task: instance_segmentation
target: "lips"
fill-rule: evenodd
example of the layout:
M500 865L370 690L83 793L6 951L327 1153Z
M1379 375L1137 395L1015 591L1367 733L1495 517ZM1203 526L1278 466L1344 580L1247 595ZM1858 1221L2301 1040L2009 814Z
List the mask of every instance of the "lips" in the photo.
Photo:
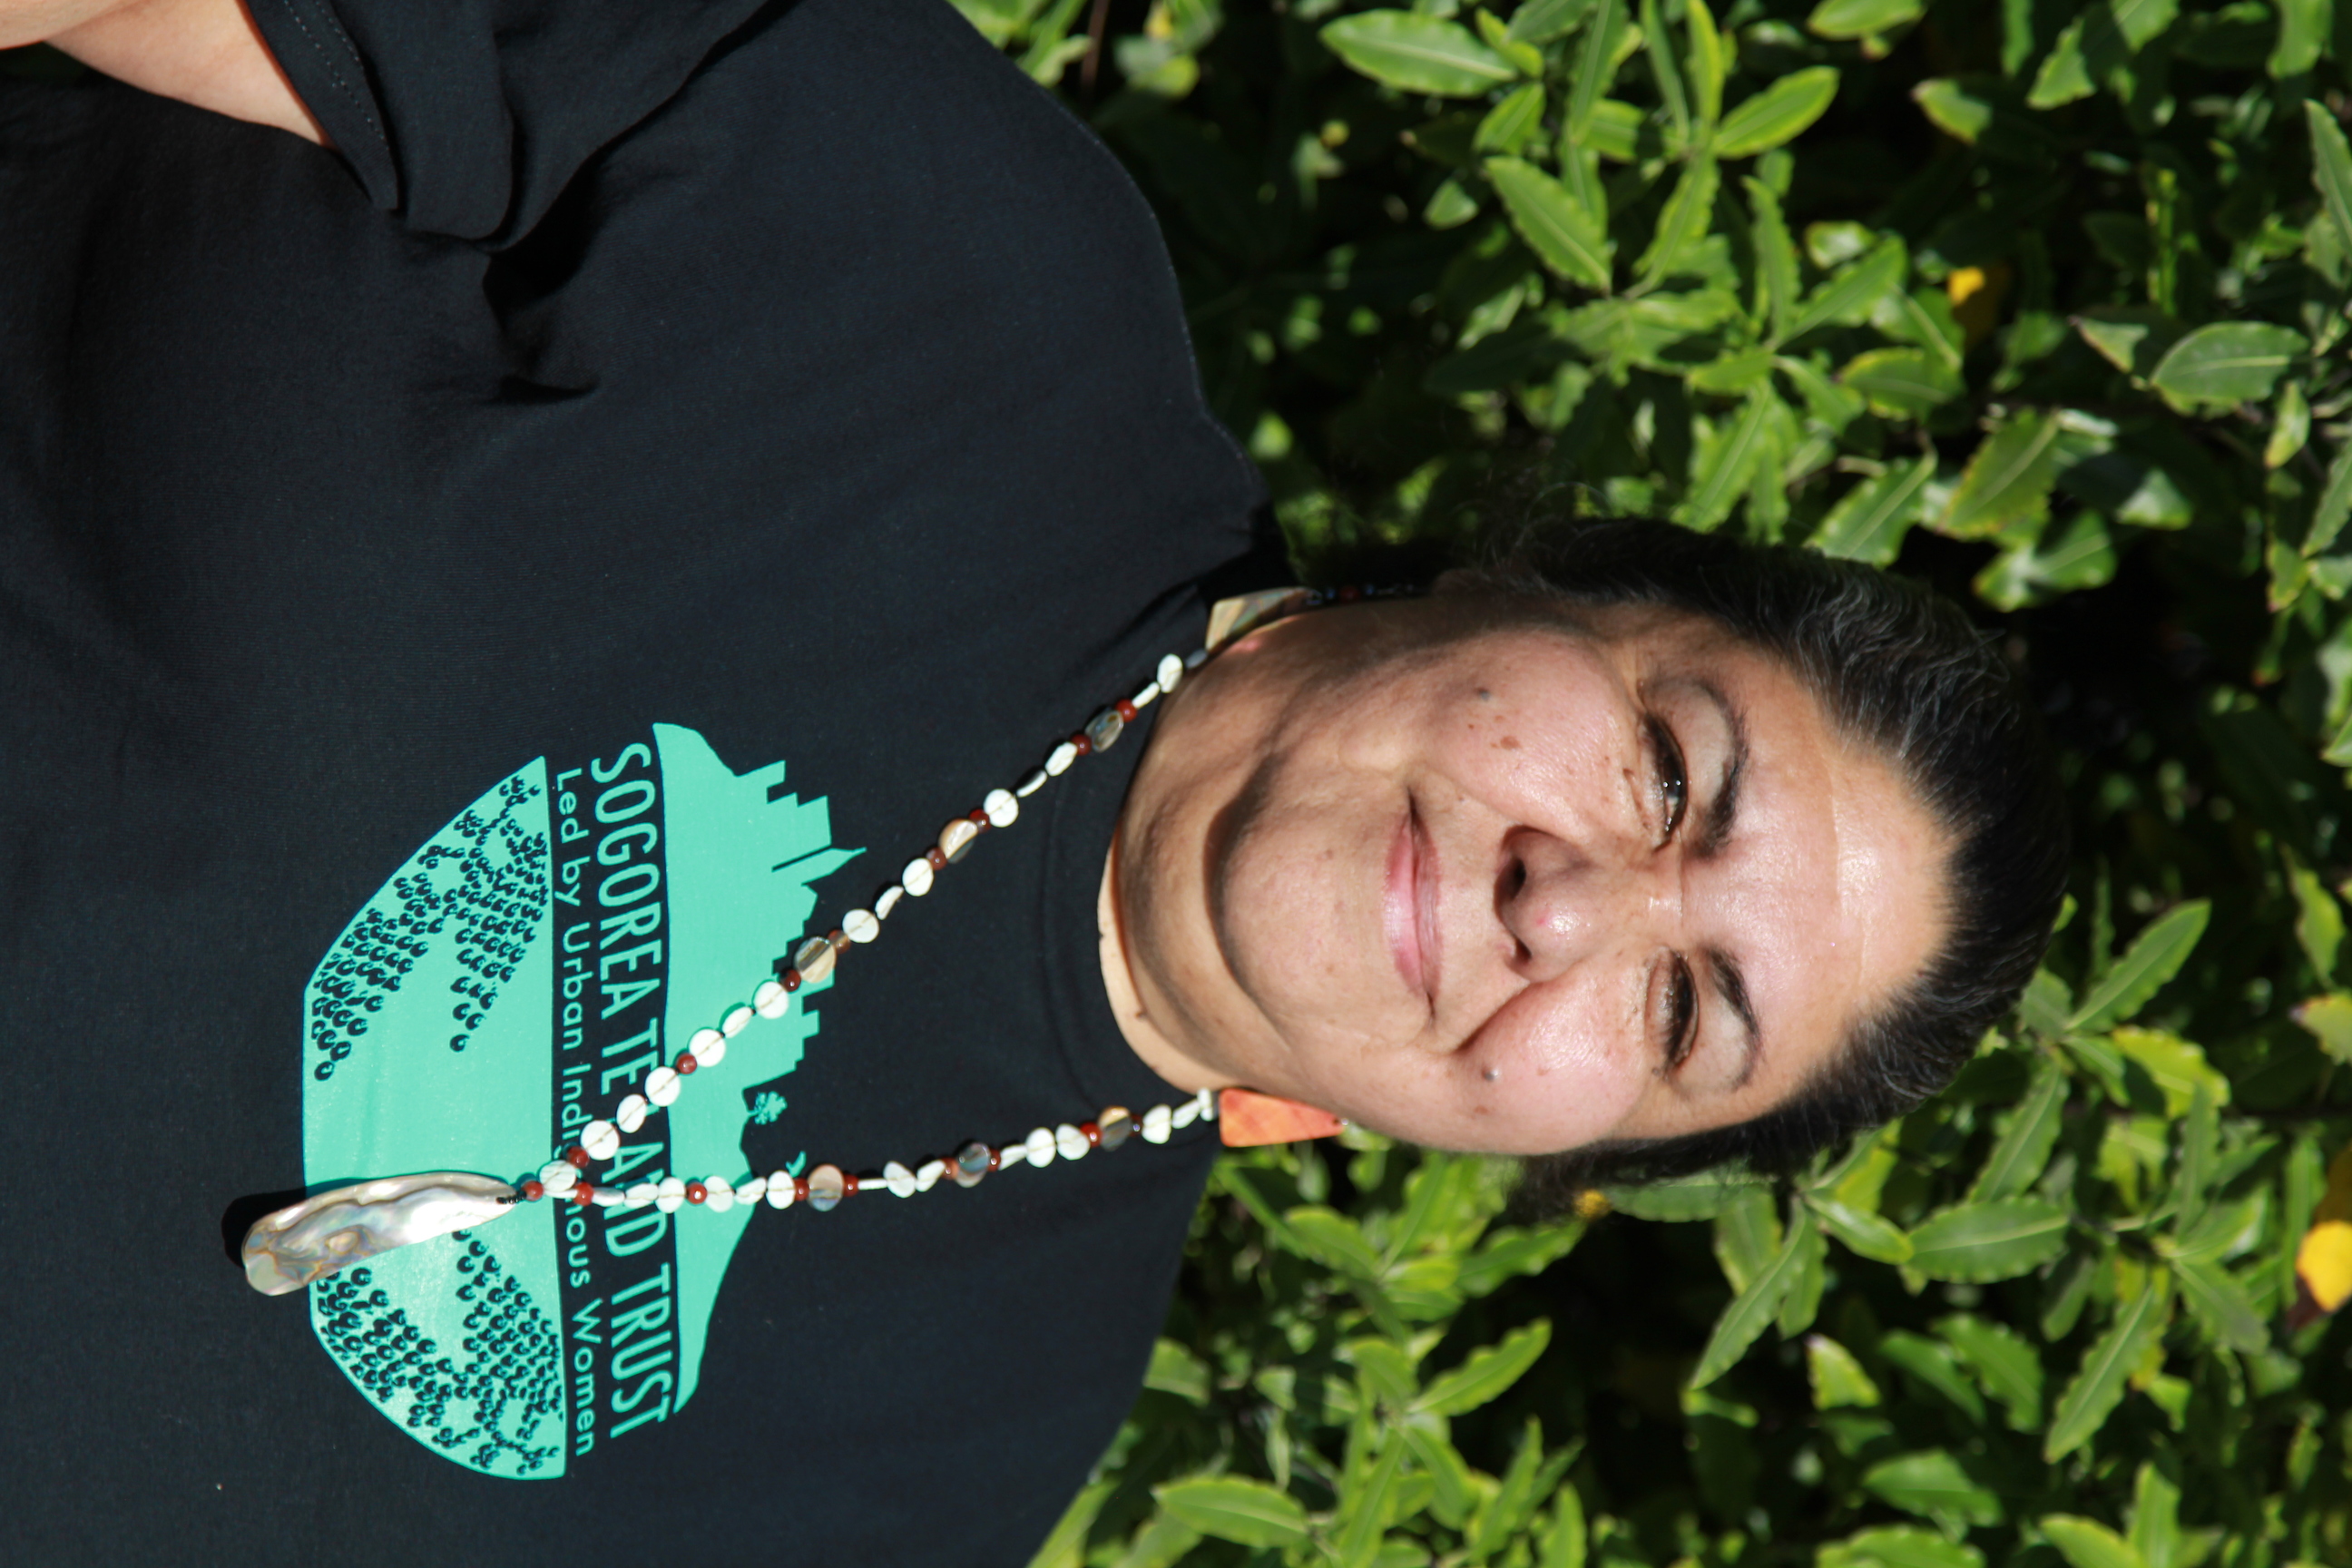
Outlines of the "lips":
M1409 805L1390 847L1382 909L1384 932L1394 964L1408 989L1422 997L1425 1005L1433 1005L1437 956L1434 912L1437 880L1433 858L1417 815Z

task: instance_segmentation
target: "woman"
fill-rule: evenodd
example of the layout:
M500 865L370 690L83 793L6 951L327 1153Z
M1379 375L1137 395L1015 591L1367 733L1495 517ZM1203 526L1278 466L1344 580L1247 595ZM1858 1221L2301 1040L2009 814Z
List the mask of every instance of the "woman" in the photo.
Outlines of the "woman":
M1276 622L1187 673L1210 601L1282 579L1246 463L1202 409L1150 219L1102 150L933 0L441 9L352 0L57 7L14 3L0 16L163 97L102 83L0 88L0 489L6 590L7 1032L26 1112L5 1224L17 1255L7 1500L28 1560L1023 1562L1132 1398L1216 1139L1195 1097L1236 1083L1433 1143L1520 1153L1612 1146L1667 1164L1762 1128L1782 1152L1868 1113L1890 1041L1961 1050L2028 973L2055 888L2046 847L2000 899L1982 873L2041 842L2047 787L2001 763L1972 795L1961 764L2021 743L1999 671L1949 615L1884 588L1825 628L1845 580L1669 534L1584 534L1559 591L1513 578ZM505 1215L259 1300L219 1255L264 1211L357 1180L446 1169L520 1179L572 1146L587 1164Z

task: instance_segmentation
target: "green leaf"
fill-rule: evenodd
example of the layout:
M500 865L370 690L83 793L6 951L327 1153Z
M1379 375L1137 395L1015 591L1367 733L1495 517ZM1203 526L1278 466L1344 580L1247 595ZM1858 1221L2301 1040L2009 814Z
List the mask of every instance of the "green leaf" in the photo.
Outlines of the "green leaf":
M2040 1528L2073 1568L2147 1568L2140 1554L2131 1544L2106 1526L2090 1519L2053 1513L2039 1521Z
M1861 395L1874 412L1888 417L1913 419L1959 395L1964 388L1959 376L1942 357L1917 349L1892 348L1869 351L1856 356L1838 375L1841 383Z
M1338 1558L1342 1568L1371 1568L1388 1517L1388 1503L1409 1450L1396 1429L1391 1427L1382 1438L1375 1466L1361 1480L1341 1491L1337 1509Z
M1902 1229L1882 1216L1808 1192L1803 1199L1825 1227L1853 1252L1871 1260L1893 1266L1907 1264L1914 1256L1914 1242Z
M1888 293L1902 287L1908 266L1908 257L1900 239L1889 239L1835 274L1804 300L1780 341L1801 337L1804 333L1830 324L1856 324L1866 319L1873 307Z
M1957 1314L1938 1321L1935 1328L1988 1393L2007 1410L2011 1428L2023 1432L2040 1428L2045 1375L2036 1350L2025 1339L2003 1325L1968 1314Z
M2316 1038L2326 1054L2338 1062L2352 1066L2352 996L2333 994L2307 999L2292 1011L2294 1021Z
M1211 1391L1211 1375L1207 1365L1187 1347L1163 1337L1155 1342L1144 1386L1178 1395L1196 1405L1206 1404Z
M1931 1279L1979 1283L2018 1277L2053 1258L2064 1248L2070 1223L2063 1209L2036 1198L2012 1198L1956 1206L1931 1216L1911 1230L1911 1268Z
M1766 1184L1752 1178L1712 1172L1675 1181L1601 1189L1612 1208L1635 1217L1653 1221L1679 1222L1713 1219L1747 1195Z
M2151 376L2167 352L2179 342L2186 330L2168 314L2149 306L2100 306L2083 310L2072 319L2074 326L2089 344L2119 370L2144 379Z
M1309 1537L1306 1510L1286 1493L1257 1481L1234 1476L1181 1480L1155 1489L1154 1495L1167 1512L1202 1534L1252 1547L1305 1545Z
M2263 461L2265 468L2274 469L2291 460L2308 442L2310 411L2303 382L2290 379L2281 389L2273 407L2273 427L2263 447Z
M1917 20L1926 11L1925 0L1822 0L1806 19L1805 28L1822 37L1843 40L1883 34Z
M1513 1277L1538 1274L1574 1247L1584 1233L1583 1225L1563 1221L1532 1229L1505 1228L1489 1234L1476 1252L1461 1262L1454 1287L1466 1298L1475 1299L1491 1292Z
M1693 109L1703 132L1711 131L1719 121L1727 67L1725 51L1715 19L1703 0L1685 0L1685 21L1688 38L1687 68L1690 79Z
M1804 1225L1791 1226L1787 1239L1769 1268L1735 1298L1717 1321L1687 1384L1694 1389L1704 1387L1738 1362L1777 1313L1781 1298L1792 1282L1802 1255Z
M1610 289L1612 249L1602 221L1576 200L1561 184L1531 164L1512 157L1487 160L1485 171L1503 202L1516 229L1547 267L1564 278L1604 293Z
M1586 1517L1580 1496L1572 1484L1560 1487L1555 1495L1552 1515L1543 1532L1538 1544L1535 1568L1583 1568L1587 1560L1588 1538ZM1701 0L1689 0L1695 7Z
M1730 109L1719 121L1712 147L1718 158L1751 157L1788 142L1811 126L1824 113L1838 94L1839 79L1835 68L1816 66L1775 79L1769 86Z
M2071 1032L2098 1033L2134 1015L2182 968L2200 941L2210 918L2210 905L2203 900L2180 904L2149 924L2078 1006L2066 1024Z
M2210 1067L2200 1047L2166 1032L2120 1026L2109 1037L2123 1056L2145 1069L2163 1096L2166 1115L2177 1118L2189 1111L2194 1096L2201 1089L2218 1105L2229 1103L2231 1090L2228 1079Z
M1812 547L1830 556L1856 560L1881 567L1890 564L1898 553L1904 534L1920 512L1927 487L1936 469L1934 458L1924 457L1893 466L1854 486L1833 506L1811 542Z
M2014 416L1985 439L1972 455L1937 528L1954 539L1987 539L2045 505L2059 467L2056 443L2061 428L2054 413L2033 411Z
M1502 1394L1532 1366L1550 1342L1549 1321L1539 1319L1506 1335L1499 1343L1474 1352L1462 1365L1428 1382L1412 1407L1420 1414L1455 1416L1478 1408Z
M1651 243L1636 264L1643 284L1654 284L1672 272L1686 249L1706 235L1718 185L1717 167L1713 158L1702 156L1685 164L1661 214Z
M1575 27L1591 7L1593 0L1528 0L1514 14L1507 30L1513 41L1540 45L1565 35Z
M1856 1358L1839 1342L1822 1334L1811 1334L1804 1340L1808 1372L1816 1409L1843 1406L1873 1407L1880 1404L1881 1393Z
M1598 0L1598 6L1580 45L1562 133L1570 142L1580 143L1597 104L1605 95L1617 66L1612 53L1622 19L1622 0Z
M2263 1321L2244 1289L2218 1263L2175 1258L2170 1263L2180 1286L2183 1301L2217 1342L2242 1353L2256 1354L2269 1347L2269 1337Z
M2352 148L2342 127L2320 102L2307 99L2304 105L2314 168L2314 183L2323 198L2324 207L2335 228L2340 250L2352 253Z
M1947 134L1966 144L1974 145L1993 121L1993 109L1990 102L1966 90L1958 82L1949 79L1928 79L1913 89L1912 95L1930 121Z
M2149 1568L2174 1568L2181 1548L2178 1514L2180 1491L2163 1466L2153 1460L2143 1463L2135 1479L2134 1500L2130 1517L2130 1541Z
M2266 70L2276 80L2309 73L2327 44L2332 6L2329 0L2278 0L2280 27L2276 44L2266 63Z
M1689 107L1678 62L1675 58L1671 37L1664 23L1657 0L1640 0L1640 27L1653 78L1674 129L1676 144L1688 143L1691 129Z
M1937 1520L1980 1525L1998 1524L2005 1515L1998 1495L1971 1479L1949 1451L1936 1449L1895 1457L1870 1467L1862 1476L1863 1486L1896 1508Z
M1787 325L1796 310L1800 290L1799 269L1795 247L1776 195L1769 186L1749 176L1741 181L1751 209L1750 236L1761 302L1759 311L1773 340L1785 336Z
M2179 0L2109 0L2104 21L2115 30L2128 49L2137 51L2144 47L2171 25L2179 12Z
M1318 34L1324 44L1353 68L1372 79L1405 91L1455 98L1475 97L1517 75L1503 58L1457 24L1405 11L1374 10L1345 16L1326 25Z
M1464 1527L1478 1500L1471 1485L1468 1466L1452 1442L1436 1428L1438 1425L1415 1420L1401 1423L1397 1429L1409 1451L1433 1480L1433 1511L1441 1522L1454 1530Z
M2060 1131L2067 1091L2067 1079L2045 1062L2038 1066L2034 1084L2005 1118L2000 1137L1969 1189L1969 1201L1978 1203L2011 1197L2027 1190L2042 1173Z
M1936 1341L1898 1329L1883 1335L1876 1349L1879 1355L1941 1395L1974 1426L1982 1426L1987 1416L1982 1395L1961 1370L1952 1350Z
M1861 1531L1822 1553L1819 1568L1983 1568L1983 1555L1974 1548L1929 1532L1905 1527L1885 1527ZM1830 1551L1837 1552L1837 1562L1832 1565Z
M2239 321L2212 324L2192 330L2166 353L2150 378L2159 390L2184 401L2229 405L2266 398L2289 365L2307 353L2310 344L2299 331L2265 322Z
M1505 96L1481 121L1473 137L1473 149L1479 153L1511 153L1518 152L1541 127L1546 96L1540 83L1526 83Z
M1783 1339L1792 1339L1810 1330L1818 1315L1826 1280L1827 1243L1818 1226L1803 1224L1796 1227L1801 1248L1797 1265L1777 1310L1777 1327Z
M1357 1223L1326 1207L1309 1205L1289 1209L1284 1216L1297 1250L1309 1258L1359 1278L1377 1279L1381 1272L1381 1261Z
M2338 539L2348 519L2352 519L2352 440L2348 440L2338 450L2329 468L2322 496L2315 506L2302 551L2307 556L2320 556Z
M2089 1349L2081 1366L2057 1401L2043 1447L2044 1460L2053 1463L2095 1436L2122 1397L2127 1378L2150 1342L2161 1333L2168 1318L2162 1293L2151 1284L2120 1310L2112 1324Z
M1675 521L1703 531L1721 523L1739 500L1766 452L1767 437L1777 399L1766 389L1751 393L1727 430L1719 431L1695 463L1690 493L1675 512Z
M1498 1486L1476 1513L1465 1543L1473 1558L1486 1556L1500 1549L1523 1529L1539 1500L1537 1495L1544 1448L1540 1421L1530 1415L1523 1426L1510 1462Z
M2062 30L2049 55L2045 57L2026 98L2027 107L2035 110L2049 110L2092 96L2098 89L2082 46L2085 22L2079 16Z

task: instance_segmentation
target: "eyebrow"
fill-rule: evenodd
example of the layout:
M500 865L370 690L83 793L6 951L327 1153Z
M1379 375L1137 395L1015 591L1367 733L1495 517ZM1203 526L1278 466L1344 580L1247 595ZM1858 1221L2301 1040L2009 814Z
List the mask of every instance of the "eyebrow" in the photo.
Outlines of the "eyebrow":
M1750 756L1742 712L1713 684L1700 679L1693 684L1719 709L1730 736L1729 759L1694 845L1694 852L1705 859L1718 853L1730 837L1736 825L1741 786ZM1760 1028L1738 960L1729 954L1711 950L1706 955L1715 990L1744 1026L1743 1060L1733 1088L1742 1088L1752 1079L1762 1052Z
M1730 736L1729 760L1692 848L1703 858L1716 855L1728 839L1736 823L1741 786L1748 767L1749 752L1743 715L1713 684L1704 681L1695 681L1696 688L1717 706Z
M1733 1085L1734 1089L1744 1087L1753 1076L1762 1053L1759 1024L1747 988L1743 970L1736 957L1712 949L1705 954L1715 990L1744 1026L1743 1061Z

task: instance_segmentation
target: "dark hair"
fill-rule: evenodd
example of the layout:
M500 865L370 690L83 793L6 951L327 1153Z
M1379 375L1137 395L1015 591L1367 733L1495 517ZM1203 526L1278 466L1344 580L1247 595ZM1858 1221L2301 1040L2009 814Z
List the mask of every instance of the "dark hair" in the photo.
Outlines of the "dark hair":
M1948 1083L2034 974L2063 894L2068 837L2065 806L2046 742L2018 675L1958 607L1908 581L1799 548L1759 545L1655 522L1617 520L1558 523L1528 531L1488 566L1446 574L1438 594L1492 597L1522 616L1640 604L1700 614L1787 665L1816 696L1842 732L1886 756L1949 837L1947 940L1919 974L1850 1033L1842 1049L1783 1105L1740 1125L1670 1139L1608 1142L1526 1161L1522 1201L1538 1209L1560 1206L1594 1184L1671 1179L1731 1163L1769 1173L1789 1171L1833 1141L1898 1116Z

